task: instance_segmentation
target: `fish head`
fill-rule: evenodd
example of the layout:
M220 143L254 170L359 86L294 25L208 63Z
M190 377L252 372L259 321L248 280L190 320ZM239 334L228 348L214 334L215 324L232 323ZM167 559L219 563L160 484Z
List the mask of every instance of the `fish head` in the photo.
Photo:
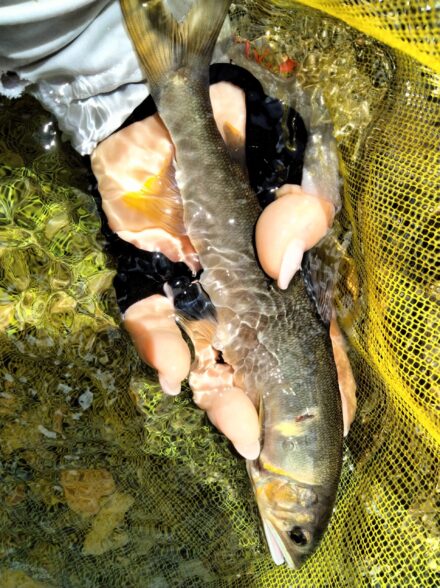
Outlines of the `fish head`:
M252 481L268 545L274 562L279 565L285 562L290 568L299 568L316 549L326 528L332 512L334 500L323 492L320 487L299 484L293 480L266 470L261 465L259 460L247 462L248 472Z

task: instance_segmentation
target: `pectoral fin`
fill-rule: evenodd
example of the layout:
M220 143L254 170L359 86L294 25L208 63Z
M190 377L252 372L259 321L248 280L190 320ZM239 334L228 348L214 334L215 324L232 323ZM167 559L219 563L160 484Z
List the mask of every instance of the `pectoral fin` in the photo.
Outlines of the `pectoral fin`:
M127 206L135 209L147 218L151 224L167 231L174 235L185 235L185 230L183 220L183 209L180 194L178 190L170 160L167 159L159 173L155 175L148 177L143 186L138 190L134 192L128 192L123 195L122 200Z
M339 222L335 221L333 226L320 242L313 248L304 254L302 265L302 270L304 279L308 293L314 302L321 318L328 327L332 318L334 305L333 303L335 287L339 276L339 267L342 259L346 253L347 248L351 238L351 232L344 232Z
M223 133L225 138L225 142L231 157L235 161L240 164L243 169L247 168L246 167L245 148L245 140L242 134L229 122L225 122L223 126Z

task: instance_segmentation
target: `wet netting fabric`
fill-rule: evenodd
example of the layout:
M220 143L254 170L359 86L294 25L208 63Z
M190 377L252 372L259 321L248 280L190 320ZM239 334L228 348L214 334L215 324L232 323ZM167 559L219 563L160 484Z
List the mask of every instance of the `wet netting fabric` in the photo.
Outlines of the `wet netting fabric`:
M439 310L438 215L440 92L438 47L440 12L437 2L332 0L299 3L279 1L235 4L230 15L238 51L253 69L264 71L273 94L286 101L292 79L312 96L323 95L337 142L343 186L340 222L352 235L342 262L335 300L340 323L350 344L350 356L358 386L358 414L345 443L343 472L334 516L318 552L297 572L273 565L265 545L245 466L192 402L188 391L176 399L163 396L152 373L138 358L121 324L113 288L114 262L105 252L100 222L83 162L61 140L53 120L31 98L0 102L0 478L0 588L8 588L325 587L423 587L439 585L438 474Z

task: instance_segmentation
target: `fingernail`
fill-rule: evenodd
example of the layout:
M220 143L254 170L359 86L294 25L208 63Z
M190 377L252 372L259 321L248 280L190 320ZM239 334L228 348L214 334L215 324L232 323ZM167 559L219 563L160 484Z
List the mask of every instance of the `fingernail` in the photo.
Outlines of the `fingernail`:
M246 459L251 460L256 460L260 453L260 443L261 442L257 441L252 443L246 444L233 444L238 453Z
M289 243L284 253L281 264L278 280L278 287L283 290L287 289L291 280L300 267L304 251L304 242L296 239Z
M175 396L179 394L181 390L181 386L180 382L175 383L171 383L166 380L163 376L159 374L158 379L163 392L171 396Z

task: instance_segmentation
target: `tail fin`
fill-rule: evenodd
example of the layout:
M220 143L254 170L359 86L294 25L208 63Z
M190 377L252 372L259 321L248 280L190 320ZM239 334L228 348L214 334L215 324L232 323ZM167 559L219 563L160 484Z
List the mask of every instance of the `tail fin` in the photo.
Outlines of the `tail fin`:
M197 76L198 72L207 72L217 38L228 11L231 0L194 0L192 7L182 22L178 22L163 0L120 0L127 27L145 71L151 89L159 88L164 82L169 74L183 68L187 68Z

